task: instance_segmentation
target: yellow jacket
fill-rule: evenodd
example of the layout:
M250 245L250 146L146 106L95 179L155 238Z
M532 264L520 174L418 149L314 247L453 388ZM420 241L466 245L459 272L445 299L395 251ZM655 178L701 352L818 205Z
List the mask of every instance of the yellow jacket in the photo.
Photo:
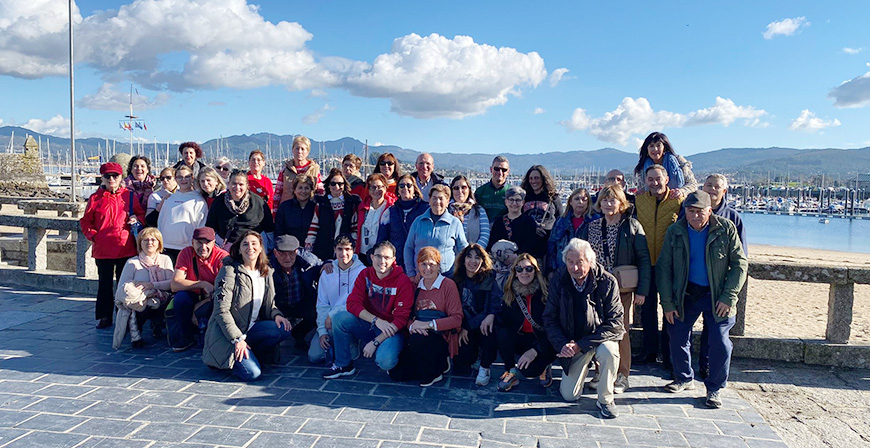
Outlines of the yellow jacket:
M671 200L668 196L670 189L665 192L665 199L658 202L656 196L648 192L637 195L635 205L637 218L644 230L650 255L651 264L655 266L662 247L667 229L670 225L677 221L680 211L683 197Z

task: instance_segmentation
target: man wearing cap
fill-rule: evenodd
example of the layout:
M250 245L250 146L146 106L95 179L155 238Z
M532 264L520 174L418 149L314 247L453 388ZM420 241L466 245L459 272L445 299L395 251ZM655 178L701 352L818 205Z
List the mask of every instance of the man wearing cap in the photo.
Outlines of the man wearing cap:
M209 227L201 227L193 230L192 245L183 249L178 256L175 273L171 282L171 289L175 293L171 311L167 312L168 335L170 345L174 351L183 351L195 345L198 334L204 334L208 319L211 314L212 296L217 275L223 265L223 259L230 254L215 245L215 231Z
M316 292L315 285L322 262L312 253L300 248L300 243L296 237L291 235L282 235L276 238L275 247L269 257L273 272L273 279L275 287L275 302L277 307L292 324L291 335L296 341L297 348L307 350L305 336L316 327Z
M131 192L122 186L123 169L118 163L111 162L101 165L100 170L102 184L89 198L85 211L80 221L81 230L85 238L93 244L92 255L96 262L98 275L98 289L95 308L95 315L98 322L96 326L99 330L111 326L114 312L114 282L119 278L127 259L136 255L138 251L132 226L145 222L145 211L138 200L134 200Z
M688 194L684 202L685 215L668 228L655 270L664 316L669 324L670 348L675 380L666 386L666 390L674 393L694 389L694 373L691 366L690 339L695 321L702 315L709 324L708 342L710 375L704 380L707 392L706 405L714 409L722 406L719 391L727 385L732 348L728 333L734 325L738 295L746 279L748 264L735 226L731 221L713 214L710 195L702 190Z

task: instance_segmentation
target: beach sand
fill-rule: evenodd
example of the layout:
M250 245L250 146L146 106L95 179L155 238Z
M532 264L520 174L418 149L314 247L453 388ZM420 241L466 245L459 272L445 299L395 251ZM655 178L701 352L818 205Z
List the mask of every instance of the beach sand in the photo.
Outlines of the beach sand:
M790 338L824 339L827 318L828 284L823 284L762 280L757 280L750 277L746 313L746 335ZM750 261L780 261L870 268L870 254L861 254L812 249L759 245L749 245ZM855 285L852 328L850 340L850 344L870 345L870 285Z

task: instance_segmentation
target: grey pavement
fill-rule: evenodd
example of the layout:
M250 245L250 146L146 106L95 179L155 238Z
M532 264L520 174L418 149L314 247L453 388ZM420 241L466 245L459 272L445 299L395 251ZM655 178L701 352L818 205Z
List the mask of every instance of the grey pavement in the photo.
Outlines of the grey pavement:
M657 368L644 367L632 372L630 391L616 397L621 416L611 421L598 418L594 392L587 391L578 404L562 402L557 383L545 390L534 380L526 380L514 391L499 394L495 386L501 367L493 366L493 380L488 387L476 388L472 376L452 376L431 388L393 382L369 360L360 361L355 376L329 381L320 379L325 367L312 365L290 344L282 349L283 364L265 368L261 380L248 384L236 381L229 373L204 367L198 349L174 354L163 341L152 341L146 327L147 347L134 351L127 340L121 351L111 349L112 330L94 330L92 298L0 286L0 447L380 447L635 447L658 446L695 447L786 447L758 412L733 390L723 390L724 407L714 411L703 406L704 387L681 394L667 394L661 389L667 382Z

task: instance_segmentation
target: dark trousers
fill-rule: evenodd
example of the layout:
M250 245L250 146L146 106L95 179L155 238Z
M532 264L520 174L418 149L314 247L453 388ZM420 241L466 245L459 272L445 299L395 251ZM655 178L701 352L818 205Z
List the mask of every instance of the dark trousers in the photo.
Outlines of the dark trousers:
M175 348L179 348L186 347L194 341L200 332L199 326L193 323L194 311L195 305L199 302L201 297L199 293L195 293L191 291L179 291L174 295L173 302L173 311L167 314L168 339L170 347ZM207 311L212 307L207 304L200 307L197 311L199 321L204 320L203 324L207 325L211 313Z
M104 319L112 319L114 312L114 299L116 288L115 283L120 276L124 265L129 258L120 258L116 259L95 259L98 277L98 289L95 308L95 317L97 320Z
M534 347L539 338L533 333L519 333L514 330L509 330L501 327L498 332L497 343L499 353L503 359L506 371L516 367L516 363L517 355L521 355L530 349ZM550 345L548 341L542 339L541 344L543 353L538 353L536 357L529 365L526 369L520 369L520 373L527 378L532 378L540 376L544 371L556 358L556 354Z
M488 369L495 360L497 355L497 347L495 329L486 336L482 334L479 327L468 332L468 343L460 345L458 354L454 359L454 366L457 371L469 370L471 366L479 357L480 361L480 367Z
M699 367L702 369L709 368L709 345L708 341L709 333L709 328L707 319L702 317L703 326L701 336L699 358ZM738 301L746 300L747 296L747 286L748 282L745 282L742 289L738 294Z
M692 326L702 314L709 327L707 342L709 349L709 362L710 374L704 381L708 392L715 391L726 387L733 345L729 337L729 333L736 321L735 317L730 317L720 322L716 321L710 292L692 297L688 295L684 298L684 315L681 320L677 319L669 329L670 334L671 356L675 380L681 382L689 381L694 379L694 372L691 366L691 348L690 341L692 333Z
M665 363L670 359L670 350L668 328L669 324L663 318L662 325L662 330L659 331L658 319L659 317L659 301L655 273L655 266L653 266L651 272L650 290L643 305L641 307L641 321L643 340L642 349L640 353L647 356L656 355L660 352Z
M299 343L304 343L305 336L316 328L316 306L313 301L303 300L292 305L284 304L277 304L282 313L292 324L291 336Z
M413 334L409 335L405 346L399 356L399 361L395 368L389 371L390 377L397 381L410 381L415 380L424 383L428 383L443 373L448 367L447 359L449 352L447 342L441 334L431 332L427 335Z

